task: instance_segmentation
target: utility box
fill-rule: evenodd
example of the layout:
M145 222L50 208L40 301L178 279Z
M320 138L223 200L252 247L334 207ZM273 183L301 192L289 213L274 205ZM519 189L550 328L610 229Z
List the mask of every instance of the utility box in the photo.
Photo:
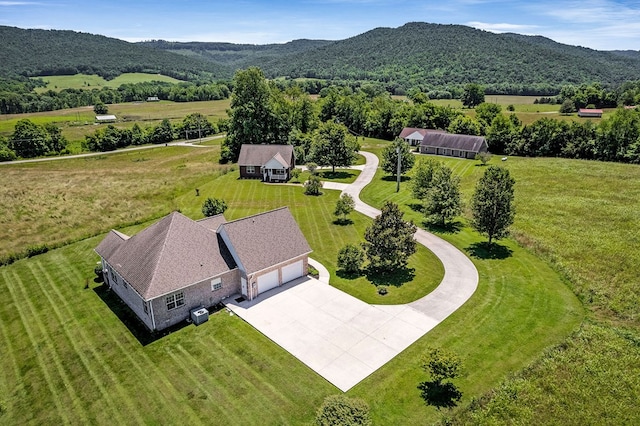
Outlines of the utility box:
M208 321L209 315L209 311L205 308L196 308L191 311L191 319L192 321L196 326Z

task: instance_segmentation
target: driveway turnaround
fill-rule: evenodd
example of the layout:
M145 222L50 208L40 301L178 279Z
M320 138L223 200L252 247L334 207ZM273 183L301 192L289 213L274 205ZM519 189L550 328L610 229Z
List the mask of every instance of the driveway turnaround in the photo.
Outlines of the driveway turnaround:
M460 307L472 296L478 286L478 272L468 257L448 242L419 228L415 235L416 241L430 249L442 262L445 272L442 282L434 291L420 299L405 305L370 305L329 285L327 271L311 259L310 263L320 271L320 280L304 277L262 294L252 301L237 302L234 297L224 301L228 308L337 387L345 392L379 368L421 337ZM379 210L362 202L359 198L359 193L373 178L378 166L378 157L368 152L360 152L366 159L366 166L353 184L325 183L324 188L338 190L352 195L356 203L356 210L372 218L380 214Z
M340 389L345 392L382 366L438 324L436 320L408 305L370 305L327 284L313 278L303 277L260 295L255 300L238 302L232 298L224 301L227 307L262 333Z

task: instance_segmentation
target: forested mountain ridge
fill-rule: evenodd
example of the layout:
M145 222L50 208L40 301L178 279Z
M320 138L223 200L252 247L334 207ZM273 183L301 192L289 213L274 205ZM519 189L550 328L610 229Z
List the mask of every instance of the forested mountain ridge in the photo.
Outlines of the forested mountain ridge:
M297 40L282 44L258 45L196 42L182 43L159 40L131 43L107 37L71 31L47 30L29 30L0 26L0 39L4 41L0 54L0 76L22 75L31 76L60 74L93 73L109 78L124 72L145 72L160 73L186 80L230 78L236 70L254 66L260 67L268 77L313 78L328 80L376 81L394 94L404 94L414 87L426 91L449 91L457 94L466 83L477 83L486 87L487 93L556 95L562 86L596 82L612 87L625 81L638 80L640 73L640 51L601 51L558 43L545 37L514 34L496 34L464 26L421 23L409 23L397 28L377 28L354 37L338 41L316 40Z
M459 25L410 23L398 28L378 28L357 36L309 51L271 60L259 65L269 77L280 76L376 80L401 86L405 88L420 87L425 90L446 88L472 82L485 85L493 92L514 94L533 90L538 94L557 91L562 85L599 82L605 85L617 85L624 81L637 79L640 71L640 57L560 44L544 37L513 34L496 34Z
M72 75L77 73L96 74L108 79L126 72L137 72L160 73L183 80L226 78L232 75L232 70L222 65L189 58L169 52L165 52L145 46L99 35L63 30L22 29L14 27L0 26L0 38L2 45L0 52L0 76L22 75L27 76L62 75Z

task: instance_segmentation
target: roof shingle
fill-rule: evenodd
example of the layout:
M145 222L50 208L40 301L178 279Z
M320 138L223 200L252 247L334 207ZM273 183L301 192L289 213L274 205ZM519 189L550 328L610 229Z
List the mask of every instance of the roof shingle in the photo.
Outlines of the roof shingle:
M268 145L262 144L260 145L244 144L241 147L237 165L246 166L262 166L279 153L283 162L280 163L287 167L292 166L291 161L293 154L293 145Z
M190 219L178 212L174 212L135 235L125 240L114 231L110 232L98 246L95 251L108 262L145 300L149 300L203 280L219 275L236 267L235 263L221 238L206 226Z
M312 251L295 220L287 207L278 209L222 224L220 228L225 230L235 251L247 274L251 274L302 255L307 254Z

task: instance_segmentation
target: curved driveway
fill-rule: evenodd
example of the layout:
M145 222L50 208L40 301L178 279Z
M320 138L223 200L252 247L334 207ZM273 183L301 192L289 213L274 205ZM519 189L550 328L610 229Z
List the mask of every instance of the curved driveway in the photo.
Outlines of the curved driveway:
M471 260L451 244L419 228L415 235L416 240L431 250L443 263L445 273L441 284L429 294L411 303L402 305L370 305L327 284L329 279L327 270L310 258L310 262L321 272L319 280L304 277L262 294L252 301L238 301L233 297L224 301L228 308L337 387L345 392L375 371L428 332L467 301L478 287L478 273ZM325 182L323 188L340 190L353 196L356 203L356 210L372 218L379 215L380 211L362 202L359 197L360 191L373 180L378 166L378 157L371 153L361 152L366 159L366 165L354 183L348 184Z

